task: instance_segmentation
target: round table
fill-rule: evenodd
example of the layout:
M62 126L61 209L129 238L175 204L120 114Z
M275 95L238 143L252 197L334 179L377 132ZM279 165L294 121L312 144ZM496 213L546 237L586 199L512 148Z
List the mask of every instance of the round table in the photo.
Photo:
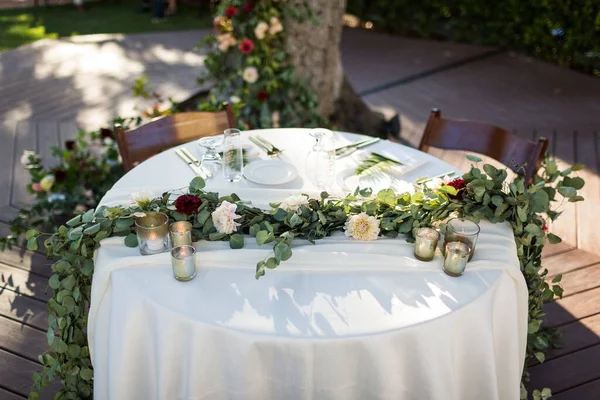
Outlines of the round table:
M191 282L181 283L172 278L169 254L141 256L137 250L125 247L122 238L105 239L96 254L88 332L95 375L95 399L453 399L517 399L524 358L527 326L527 289L519 267L511 226L482 221L477 250L463 277L453 279L442 272L440 254L430 263L415 260L412 247L401 238L359 243L340 234L318 241L315 246L301 240L294 243L292 258L257 281L254 277L255 263L270 254L271 245L258 246L249 238L243 250L230 250L226 242L197 242L198 276ZM227 183L219 175L207 181L207 189L225 194L234 193L260 207L298 193L313 193L318 190L305 178L304 160L313 142L306 129L281 129L243 132L245 144L249 135L260 134L283 150L285 159L296 166L300 176L286 185L271 188L245 181ZM102 205L127 204L130 193L147 189L157 193L187 186L195 174L170 150L146 160L123 177L103 199ZM384 140L363 150L390 155L417 167L398 178L408 181L453 170L451 166L422 152ZM338 132L339 146L365 138ZM355 156L338 161L341 172L357 163ZM195 142L183 146L196 153Z

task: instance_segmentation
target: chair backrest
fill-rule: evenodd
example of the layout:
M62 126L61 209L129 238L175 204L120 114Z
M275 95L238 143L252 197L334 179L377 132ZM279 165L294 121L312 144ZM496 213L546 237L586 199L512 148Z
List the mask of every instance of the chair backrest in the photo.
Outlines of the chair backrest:
M235 127L235 119L230 105L225 103L225 110L216 112L193 112L177 113L156 119L137 128L126 131L120 126L115 127L116 136L125 171L129 171L138 163L167 149L201 137L221 134L226 129Z
M427 152L431 146L442 149L471 151L486 155L495 159L526 178L526 183L529 183L540 165L547 150L548 140L542 136L537 142L526 140L514 135L499 127L479 122L452 120L441 118L441 110L434 108L431 113L418 149Z

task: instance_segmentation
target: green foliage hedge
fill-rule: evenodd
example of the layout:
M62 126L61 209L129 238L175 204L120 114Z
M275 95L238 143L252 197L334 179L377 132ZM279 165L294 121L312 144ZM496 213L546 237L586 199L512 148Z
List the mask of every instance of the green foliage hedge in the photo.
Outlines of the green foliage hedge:
M347 11L373 22L375 28L405 35L440 38L476 44L496 46L521 51L544 60L571 67L600 76L600 0L595 0L527 0L511 0L494 2L485 0L463 0L459 2L444 0L425 0L421 1L399 0L348 0Z

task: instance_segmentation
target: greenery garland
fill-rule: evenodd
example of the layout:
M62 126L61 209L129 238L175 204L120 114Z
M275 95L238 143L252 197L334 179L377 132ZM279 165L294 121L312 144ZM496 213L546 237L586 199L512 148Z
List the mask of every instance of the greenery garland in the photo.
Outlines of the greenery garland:
M91 398L93 391L93 374L86 335L87 313L90 302L91 280L94 269L93 254L105 237L122 236L127 246L137 246L133 219L143 211L161 211L167 213L171 221L187 220L193 224L193 240L228 240L232 249L242 248L249 234L260 245L272 243L274 253L256 264L256 279L292 256L291 241L298 237L313 242L343 229L352 237L352 220L359 217L371 225L376 220L374 239L379 235L395 238L401 235L411 241L413 228L432 225L456 214L473 220L488 219L492 222L509 222L514 230L518 258L529 289L529 321L526 365L535 358L541 362L552 338L552 332L542 328L543 302L562 295L559 275L549 285L545 280L548 271L541 267L541 250L546 242L559 243L561 238L546 232L546 219L554 220L561 214L553 205L557 200L557 192L565 200L572 202L584 200L577 192L584 184L582 179L570 175L583 167L579 165L559 172L554 159L547 159L532 185L527 187L520 176L507 183L507 171L485 164L482 170L475 165L460 179L434 187L424 179L416 182L414 193L399 194L387 189L374 195L369 189L358 190L345 198L332 198L324 192L319 199L297 196L272 206L272 210L264 211L244 202L235 194L223 196L204 190L204 181L198 177L193 179L186 193L173 200L174 193L166 193L155 199L137 199L134 205L119 207L104 207L79 213L44 242L48 257L54 261L49 286L55 291L49 302L49 327L47 336L50 349L39 357L44 366L42 373L34 375L34 385L39 391L55 378L60 378L63 388L57 399ZM33 229L26 234L29 250L37 250L40 232ZM534 391L534 398L547 398L550 394L548 389ZM39 398L38 391L32 391L30 398ZM471 160L477 162L482 160L471 156ZM529 379L525 371L523 383ZM215 214L226 218L214 218Z

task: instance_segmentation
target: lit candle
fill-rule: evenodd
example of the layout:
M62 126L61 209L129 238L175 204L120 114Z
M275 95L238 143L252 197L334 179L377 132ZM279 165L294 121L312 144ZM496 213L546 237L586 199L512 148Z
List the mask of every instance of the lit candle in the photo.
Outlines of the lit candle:
M171 258L174 277L180 281L191 281L196 275L195 254L196 252L194 247L187 245L177 246L171 250Z
M171 241L171 246L174 247L186 245L191 245L192 241L191 236L192 224L186 221L177 221L179 222L172 223L169 228Z
M166 214L158 212L146 212L144 217L136 217L135 221L136 231L140 253L143 255L147 255L160 253L168 251L169 232L168 227L168 217Z
M470 248L464 243L459 241L454 241L456 242L451 242L446 245L446 249L444 263L444 270L448 275L456 277L460 276L464 273L470 252Z
M159 251L163 249L165 242L164 238L156 238L154 239L147 239L146 244L146 245L150 251Z
M449 220L446 226L446 232L444 238L444 246L441 250L445 250L445 248L448 243L457 241L465 243L469 248L470 253L469 256L469 262L472 258L474 253L476 243L480 229L479 225L472 221L460 218L454 218Z
M422 261L430 261L434 258L435 252L439 238L439 233L435 230L431 228L425 227L415 229L414 233L415 239L415 243L414 254L416 258Z

